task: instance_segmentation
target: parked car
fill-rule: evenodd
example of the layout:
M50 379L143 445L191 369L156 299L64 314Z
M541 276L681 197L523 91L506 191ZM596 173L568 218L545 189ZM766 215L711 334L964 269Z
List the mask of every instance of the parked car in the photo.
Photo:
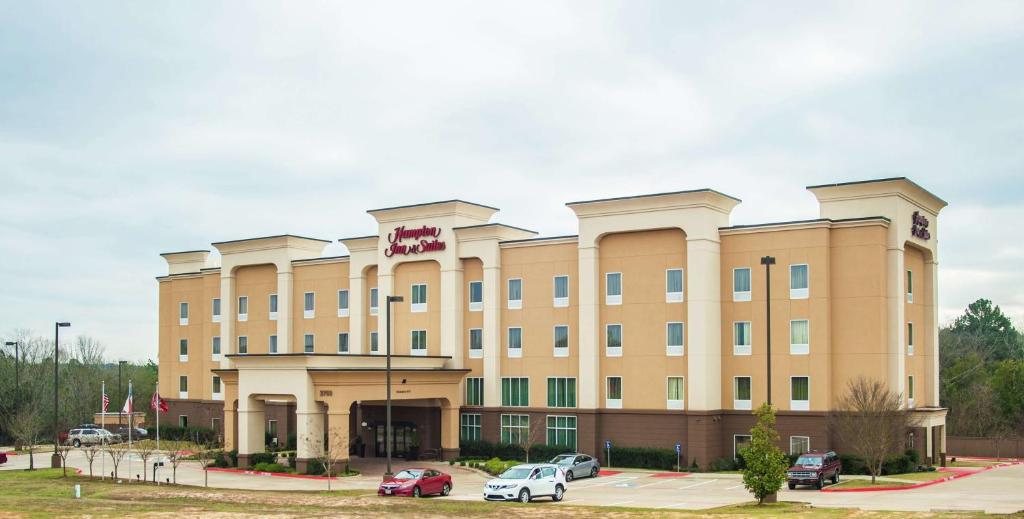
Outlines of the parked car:
M566 454L560 454L548 462L558 466L565 472L565 481L570 482L578 477L597 477L600 470L599 462L594 458L588 455L577 453L570 453Z
M835 452L810 451L799 456L794 465L788 469L787 474L788 488L792 490L798 485L811 485L818 489L823 488L826 480L830 480L834 484L839 482L841 467L840 459Z
M148 432L145 428L122 426L118 428L117 432L122 438L127 439L129 435L129 428L132 440L139 440L148 438Z
M117 436L104 429L92 428L77 428L69 430L66 442L76 447L80 447L83 445L91 445L107 443L117 443Z
M453 487L452 480L450 475L433 469L415 468L400 470L391 478L381 483L378 490L378 495L394 495L418 497L434 494L447 496Z
M483 496L485 500L517 500L523 503L527 503L535 497L550 496L553 501L559 501L563 499L566 488L565 474L557 465L546 463L544 464L526 464L513 466L495 478L487 482L484 487Z
M7 462L7 454L4 452L0 452L0 464L3 464Z

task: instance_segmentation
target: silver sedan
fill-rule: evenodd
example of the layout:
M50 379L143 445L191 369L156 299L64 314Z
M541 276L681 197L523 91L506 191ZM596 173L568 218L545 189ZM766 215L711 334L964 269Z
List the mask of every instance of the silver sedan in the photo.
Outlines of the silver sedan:
M593 457L588 455L577 453L570 454L561 454L550 460L550 463L557 465L565 472L565 478L567 482L572 481L578 477L597 477L600 470L599 462Z

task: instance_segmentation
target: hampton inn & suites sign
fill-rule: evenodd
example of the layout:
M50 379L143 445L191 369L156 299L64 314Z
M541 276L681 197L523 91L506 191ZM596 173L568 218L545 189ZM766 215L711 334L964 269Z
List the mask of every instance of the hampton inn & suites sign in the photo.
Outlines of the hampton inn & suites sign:
M388 236L389 245L384 252L385 256L389 258L395 255L409 255L446 250L446 243L438 238L441 233L441 229L436 227L424 225L416 228L407 228L403 226L396 227Z

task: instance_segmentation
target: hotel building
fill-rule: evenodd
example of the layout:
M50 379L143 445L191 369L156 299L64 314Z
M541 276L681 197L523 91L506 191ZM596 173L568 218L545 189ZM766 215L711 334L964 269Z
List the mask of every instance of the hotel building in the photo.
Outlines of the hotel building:
M863 376L884 381L918 417L914 446L934 460L945 450L944 413L938 398L937 256L938 214L946 203L908 179L897 178L808 187L819 203L818 219L732 226L729 215L740 199L707 189L566 203L577 219L578 235L541 237L528 230L491 221L498 209L459 200L369 210L377 225L374 235L341 239L349 255L322 258L327 241L291 235L243 239L211 244L220 252L219 266L210 264L208 250L165 253L169 274L159 277L159 380L176 422L218 428L228 449L238 448L240 463L264 449L265 437L297 437L300 466L324 446L349 451L358 437L367 457L384 453L385 350L390 325L396 454L416 450L446 458L457 455L461 440L560 444L603 457L604 445L681 448L685 465L731 457L748 438L753 410L768 398L776 408L783 450L834 449L825 420L851 379Z

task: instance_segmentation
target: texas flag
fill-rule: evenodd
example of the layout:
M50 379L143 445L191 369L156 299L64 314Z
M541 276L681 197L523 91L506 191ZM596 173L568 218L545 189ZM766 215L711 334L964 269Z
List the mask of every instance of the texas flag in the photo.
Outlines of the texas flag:
M165 400L160 397L158 393L154 391L151 401L151 408L159 412L160 413L164 413L168 412L169 408Z
M133 399L132 386L131 382L129 382L128 389L128 396L126 400L123 408L121 413L129 414L133 413L133 408L132 401Z

